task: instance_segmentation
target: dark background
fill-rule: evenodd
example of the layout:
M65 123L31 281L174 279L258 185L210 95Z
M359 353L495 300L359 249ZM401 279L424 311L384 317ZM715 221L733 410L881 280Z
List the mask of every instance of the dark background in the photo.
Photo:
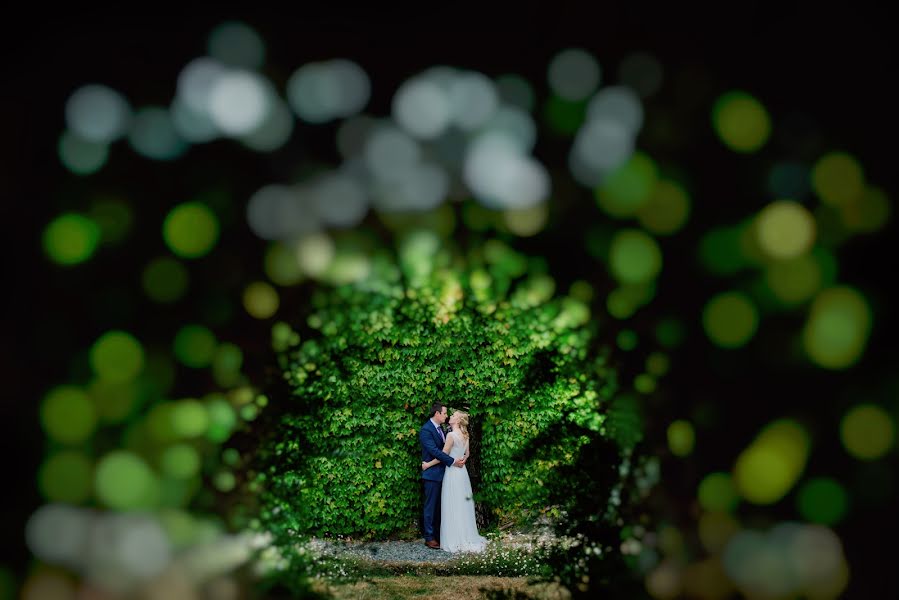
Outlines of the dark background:
M76 14L28 14L7 21L0 45L3 64L0 226L3 230L4 300L0 376L6 384L0 407L2 454L7 462L1 562L21 574L28 564L21 526L40 501L33 479L44 447L36 412L41 394L68 375L68 354L96 334L98 319L142 319L142 304L119 316L99 314L94 291L136 280L128 253L94 259L86 273L61 272L43 260L39 241L42 228L62 207L74 206L91 182L68 175L56 156L56 143L64 125L64 100L80 85L98 81L122 92L136 105L169 103L178 71L189 61L205 52L207 34L223 20L243 20L267 41L266 73L279 85L302 63L342 56L358 62L372 78L372 99L365 112L387 115L392 94L403 80L429 66L441 64L477 69L491 76L514 71L530 80L543 97L547 63L561 49L580 46L593 52L604 69L603 81L614 80L616 64L633 50L649 51L664 65L664 89L646 105L675 98L685 107L679 145L670 155L689 172L697 189L712 197L754 172L721 150L708 125L709 102L726 89L743 88L761 99L773 117L776 136L780 119L801 112L807 121L794 135L811 139L813 148L843 149L861 158L869 178L895 197L897 187L893 155L897 138L895 97L890 94L896 67L894 33L887 9L874 3L766 5L750 2L703 8L636 3L587 13L578 3L529 3L501 10L472 4L360 9L332 2L325 7L246 14L216 10L188 15L141 15L92 9ZM688 515L697 477L711 470L729 468L742 443L770 419L790 414L804 420L816 436L835 438L834 426L847 406L862 399L896 398L895 373L896 321L892 315L895 226L883 232L854 240L840 251L840 280L861 287L875 305L875 329L864 361L849 377L815 370L787 370L765 356L769 348L759 344L734 358L710 354L700 335L680 355L666 387L676 391L656 408L659 425L648 433L664 443L664 424L671 418L704 416L712 424L703 431L697 453L688 463L671 462L662 483L673 514ZM152 197L235 173L232 194L243 199L262 181L284 177L285 155L336 162L333 126L298 133L273 157L237 152L224 141L189 150L188 159L158 167L115 144L100 177L109 190L131 190L137 181L143 201L133 231L140 246L142 219L157 223L167 207L152 204ZM881 569L899 534L889 503L855 506L839 531L852 570L851 595L870 589L888 598L899 584ZM561 277L577 277L585 265L566 262L579 216L574 212L529 244L548 257ZM731 200L703 205L699 192L686 239L714 224L735 221L761 206L754 189ZM835 474L848 486L865 473L831 441L814 449L808 472ZM661 294L656 302L690 314L716 286L712 283ZM246 323L238 320L231 329L249 348L266 345ZM536 154L546 162L560 161L560 145L541 135ZM229 240L238 255L255 240L244 225ZM878 473L865 475L894 494L896 480L881 482ZM791 506L771 509L780 518L791 518ZM678 277L696 268L690 264L666 277ZM259 250L248 250L249 265Z

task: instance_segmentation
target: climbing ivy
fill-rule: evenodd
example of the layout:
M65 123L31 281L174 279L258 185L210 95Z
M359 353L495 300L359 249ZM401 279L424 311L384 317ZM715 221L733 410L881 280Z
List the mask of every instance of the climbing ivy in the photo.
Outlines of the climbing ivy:
M262 500L263 527L277 536L303 534L381 538L409 529L419 518L420 457L417 434L432 401L469 410L477 437L475 501L496 520L523 520L548 507L559 468L573 463L591 438L614 442L616 427L606 427L607 411L616 397L616 378L590 307L580 299L556 292L556 283L540 260L527 258L494 239L465 251L449 246L432 233L421 231L403 237L395 252L373 255L369 274L361 280L316 292L307 317L276 326L275 347L287 392L274 429L266 436L256 460L265 491ZM614 453L606 468L616 474L618 467ZM634 437L633 431L624 431L624 442Z

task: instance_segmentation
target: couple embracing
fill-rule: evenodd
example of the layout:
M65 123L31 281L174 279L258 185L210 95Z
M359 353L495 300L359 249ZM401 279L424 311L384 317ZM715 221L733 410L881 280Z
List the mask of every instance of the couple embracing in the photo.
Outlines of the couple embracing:
M422 456L422 474L425 496L422 525L426 547L453 552L478 552L484 550L487 541L477 531L471 484L465 464L469 456L468 415L461 411L455 411L449 418L451 432L444 434L442 427L448 416L446 406L436 402L430 408L428 421L423 424L419 433Z

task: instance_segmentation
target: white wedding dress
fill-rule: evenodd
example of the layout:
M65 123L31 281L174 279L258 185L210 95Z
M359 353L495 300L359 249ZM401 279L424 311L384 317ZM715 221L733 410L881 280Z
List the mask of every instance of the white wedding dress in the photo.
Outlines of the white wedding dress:
M455 466L447 467L443 479L441 497L441 521L439 542L441 549L452 553L461 552L479 552L485 549L487 542L486 538L480 536L477 529L471 484L466 465L460 468ZM449 432L453 440L453 445L449 453L454 459L460 457L465 453L468 443L459 432Z

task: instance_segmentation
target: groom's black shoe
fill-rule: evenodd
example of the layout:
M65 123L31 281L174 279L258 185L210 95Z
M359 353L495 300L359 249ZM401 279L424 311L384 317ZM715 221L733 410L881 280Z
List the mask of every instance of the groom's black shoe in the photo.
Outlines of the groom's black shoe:
M439 543L435 540L430 540L425 542L425 545L430 548L435 549L440 549Z

